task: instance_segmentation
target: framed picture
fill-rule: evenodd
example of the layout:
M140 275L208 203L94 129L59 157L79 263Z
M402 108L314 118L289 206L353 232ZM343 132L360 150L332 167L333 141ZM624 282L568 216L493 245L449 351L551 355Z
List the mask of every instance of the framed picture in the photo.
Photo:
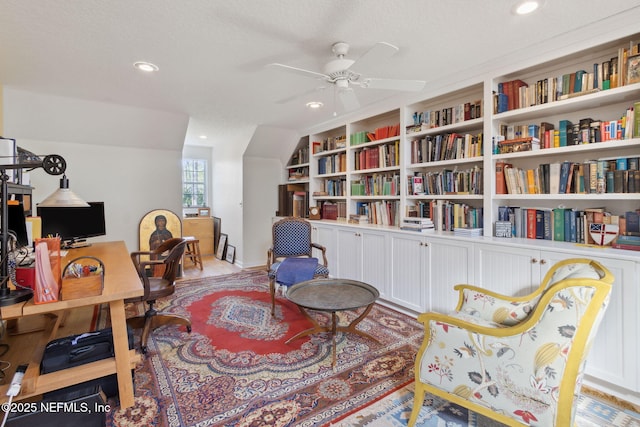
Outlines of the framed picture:
M202 208L198 208L198 216L201 217L209 217L210 215L210 210L208 207L204 207Z
M629 84L636 83L640 82L640 54L638 55L630 56L627 60L627 79L626 83Z
M181 219L177 214L169 210L161 209L157 209L149 212L142 217L139 226L139 250L144 251L154 250L159 245L166 240L173 237L182 237Z
M216 257L221 260L225 259L226 250L227 244L227 237L229 237L225 234L221 233L220 236L216 253Z
M218 245L220 237L221 229L221 218L215 217L213 217L214 249L214 253L217 253Z
M235 261L235 247L232 245L227 245L226 255L225 257L226 261L233 264Z

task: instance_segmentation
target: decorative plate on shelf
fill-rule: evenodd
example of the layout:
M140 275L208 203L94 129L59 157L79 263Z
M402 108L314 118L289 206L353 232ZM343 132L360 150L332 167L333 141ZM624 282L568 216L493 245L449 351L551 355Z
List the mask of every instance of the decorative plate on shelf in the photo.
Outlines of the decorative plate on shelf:
M597 223L590 223L590 234L596 244L603 246L610 244L617 236L619 231L618 225Z

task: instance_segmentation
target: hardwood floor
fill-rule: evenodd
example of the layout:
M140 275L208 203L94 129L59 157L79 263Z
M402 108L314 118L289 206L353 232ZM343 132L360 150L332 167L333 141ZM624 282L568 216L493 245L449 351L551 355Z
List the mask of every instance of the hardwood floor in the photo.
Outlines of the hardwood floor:
M187 279L192 278L205 277L229 274L243 270L239 266L230 263L226 261L217 259L214 255L209 256L202 256L203 271L201 270L189 260L185 258L183 272L184 270L183 278Z

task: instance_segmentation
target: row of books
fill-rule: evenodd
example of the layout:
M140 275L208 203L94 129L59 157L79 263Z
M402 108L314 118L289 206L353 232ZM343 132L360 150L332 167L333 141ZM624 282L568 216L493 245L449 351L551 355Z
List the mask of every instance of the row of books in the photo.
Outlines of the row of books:
M294 151L291 157L289 164L291 166L308 163L309 161L309 146L303 146Z
M468 229L471 228L483 228L483 207L475 207L462 203L454 203L450 201L438 199L430 201L418 201L415 206L407 207L406 217L411 218L427 218L433 221L435 230L446 231L452 231L456 228Z
M391 195L396 196L400 196L400 175L396 173L397 174L376 174L361 176L359 179L351 180L351 196L387 196Z
M518 168L509 163L502 161L496 162L496 194L590 194L613 193L640 193L640 157L622 157L614 159L593 160L584 162L570 162L570 161L542 164L535 168L527 169Z
M622 140L640 137L640 102L636 102L633 106L629 107L619 119L611 120L595 120L591 118L581 118L577 124L567 120L560 120L557 127L551 123L543 122L539 124L519 125L504 125L499 128L500 135L507 139L522 137L532 137L539 140L541 149L604 142L614 140Z
M314 192L314 196L346 196L346 178L338 178L336 179L324 179L321 184L322 185L320 190Z
M366 147L354 153L354 170L361 170L394 166L399 166L400 158L399 153L400 155L399 141L393 141L393 142L373 147Z
M618 226L620 235L629 235L640 236L638 228L638 212L628 212L621 216L608 214L604 208L587 208L582 210L566 208L525 208L509 206L500 206L498 212L498 221L509 221L512 225L512 237L528 238L587 244L595 244L590 231L590 224L612 224Z
M356 215L365 215L368 219L368 223L382 225L399 226L399 208L400 204L399 201L391 200L392 201L381 200L383 201L360 202L356 202Z
M475 135L469 134L445 133L447 134L429 135L419 139L415 139L411 141L411 163L415 164L428 162L468 158L479 157L483 155L483 134L481 133Z
M413 112L413 125L407 126L407 134L414 133L430 129L457 123L483 117L482 100L474 100L476 101L458 104L452 107L447 107L436 110L426 110L422 112Z
M328 201L319 201L319 205L322 219L333 220L346 219L347 207L345 201L330 202Z
M346 153L343 152L323 157L317 158L318 168L318 175L333 173L346 172L347 164L347 160Z
M435 195L458 194L472 194L481 195L483 192L483 169L479 166L475 166L466 170L452 170L446 169L438 171L419 172L415 172L413 176L408 176L408 194L417 195Z
M312 141L312 150L313 154L321 153L325 151L330 151L332 150L346 148L346 135L339 136L331 137L326 138L321 141Z
M304 167L298 168L288 170L289 177L288 178L289 181L295 181L309 178L309 170L308 166Z
M531 84L519 79L502 82L498 84L498 90L494 93L493 102L494 114L515 109L551 102L631 84L638 82L636 75L628 72L628 58L638 54L639 45L631 43L628 48L624 47L619 48L613 57L602 62L594 63L591 70L580 69L570 73L539 79Z
M382 126L377 128L373 131L362 131L353 133L350 137L350 144L353 145L363 144L363 143L375 141L393 137L400 135L400 125L399 123L387 126Z

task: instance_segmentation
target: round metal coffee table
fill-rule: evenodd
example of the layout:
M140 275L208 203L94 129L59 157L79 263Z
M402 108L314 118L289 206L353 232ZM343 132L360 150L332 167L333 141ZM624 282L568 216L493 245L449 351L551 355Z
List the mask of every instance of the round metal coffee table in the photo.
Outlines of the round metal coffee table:
M356 329L357 324L361 322L370 311L379 295L378 290L369 284L353 280L345 279L323 278L325 279L315 279L303 282L291 286L287 289L286 297L298 306L303 315L313 324L312 328L302 331L286 341L287 344L295 340L315 333L330 332L332 337L332 367L335 367L336 359L336 332L343 332L353 333L362 336L380 344L378 340L369 334ZM337 312L364 308L363 312L359 315L347 326L341 326L337 324ZM307 310L323 311L331 313L331 325L320 325L313 317L308 314Z

